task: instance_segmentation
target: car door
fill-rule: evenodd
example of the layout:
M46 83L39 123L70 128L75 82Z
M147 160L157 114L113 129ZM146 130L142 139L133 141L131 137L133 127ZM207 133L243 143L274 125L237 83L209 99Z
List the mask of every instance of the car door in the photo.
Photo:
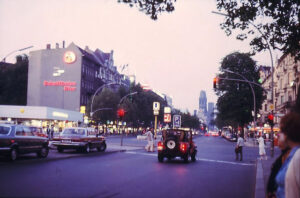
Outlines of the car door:
M23 127L21 126L16 126L15 129L15 141L17 142L18 148L19 153L26 153L28 152L28 148L26 135Z
M42 143L41 138L35 135L29 127L24 126L23 129L25 133L25 137L26 141L27 152L35 152L41 149L42 145Z

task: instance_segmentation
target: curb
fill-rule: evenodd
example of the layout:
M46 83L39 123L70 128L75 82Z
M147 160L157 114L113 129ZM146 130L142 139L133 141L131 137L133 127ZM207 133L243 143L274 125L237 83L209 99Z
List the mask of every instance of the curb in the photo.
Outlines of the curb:
M264 184L263 169L261 160L257 159L256 162L256 175L255 192L255 196L253 197L258 198L264 198L265 196L265 188Z

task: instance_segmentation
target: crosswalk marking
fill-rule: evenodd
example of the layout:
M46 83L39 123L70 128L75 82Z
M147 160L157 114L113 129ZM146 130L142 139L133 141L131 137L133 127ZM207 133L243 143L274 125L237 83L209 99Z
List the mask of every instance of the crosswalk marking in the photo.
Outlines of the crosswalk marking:
M212 162L219 163L230 164L235 165L250 166L255 166L255 164L248 163L238 162L225 161L221 160L215 160L203 158L196 158L197 161L201 161ZM157 157L157 153L143 153L130 151L126 151L125 153L130 154L136 154L141 155L152 156Z

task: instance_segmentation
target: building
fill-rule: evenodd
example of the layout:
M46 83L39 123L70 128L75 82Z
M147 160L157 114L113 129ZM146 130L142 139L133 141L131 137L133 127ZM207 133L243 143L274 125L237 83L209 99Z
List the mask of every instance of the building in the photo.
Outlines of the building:
M207 119L207 123L209 127L209 128L213 128L214 126L210 124L213 119L214 121L214 104L213 102L209 102L208 105Z
M274 117L274 124L278 125L281 117L287 113L295 103L300 82L299 83L300 73L300 61L295 62L293 57L289 54L282 56L278 61L278 62L274 68L274 77L273 75L274 83L274 93L273 97L275 102L272 105L272 82L271 69L265 70L264 75L261 71L261 77L263 80L262 84L263 88L267 91L267 96L266 100L262 103L262 108L260 111L260 117L259 119L261 123L267 123L267 115L271 113L273 107Z
M205 116L207 113L207 100L206 93L203 89L200 93L199 102L199 110L203 110L202 111L204 114Z
M129 87L130 83L129 78L119 73L114 65L113 54L113 50L109 53L105 53L98 49L94 51L90 50L87 46L84 50L73 43L65 48L64 41L61 49L57 43L55 48L51 48L49 43L45 49L30 52L29 57L28 82L27 105L32 106L44 106L69 110L75 111L79 111L81 106L86 106L97 89L101 86L108 83L121 84Z

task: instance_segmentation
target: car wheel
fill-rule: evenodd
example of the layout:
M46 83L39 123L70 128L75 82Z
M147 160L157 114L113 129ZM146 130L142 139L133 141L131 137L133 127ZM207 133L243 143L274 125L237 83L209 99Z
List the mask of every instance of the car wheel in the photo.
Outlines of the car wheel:
M88 143L85 147L85 152L88 153L90 152L90 145Z
M18 154L16 149L14 148L12 148L10 152L9 158L11 161L15 161L17 158Z
M60 147L57 147L58 152L61 153L65 150L64 149Z
M162 163L164 158L162 155L158 155L158 161Z
M175 140L171 139L170 139L166 141L166 147L171 150L175 149L176 145L176 144Z
M185 163L188 163L189 161L189 155L187 155L183 157Z
M37 154L39 158L46 158L48 156L49 150L47 147L43 147Z
M102 144L98 147L97 148L98 151L101 152L105 151L107 146L106 146L105 142L104 144Z

